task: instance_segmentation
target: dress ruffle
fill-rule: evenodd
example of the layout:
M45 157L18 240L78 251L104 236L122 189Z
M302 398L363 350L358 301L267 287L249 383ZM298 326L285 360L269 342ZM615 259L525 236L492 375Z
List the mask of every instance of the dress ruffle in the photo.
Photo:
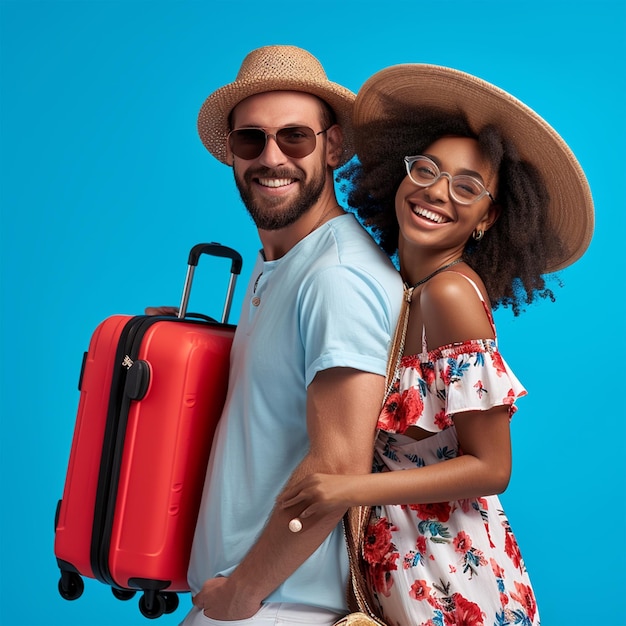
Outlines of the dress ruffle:
M516 411L515 401L527 392L505 362L497 348L496 340L487 339L451 344L423 354L403 357L390 394L379 417L378 428L387 432L402 433L413 424L431 432L439 432L451 426L453 416L460 412L476 410L487 410L496 406L508 406L510 415Z

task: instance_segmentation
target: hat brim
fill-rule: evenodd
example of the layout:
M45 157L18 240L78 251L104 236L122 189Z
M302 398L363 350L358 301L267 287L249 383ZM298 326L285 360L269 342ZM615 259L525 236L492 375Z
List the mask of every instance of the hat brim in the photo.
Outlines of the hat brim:
M337 167L344 165L354 154L354 145L352 119L352 113L355 97L354 93L338 84L328 80L324 83L284 78L269 79L266 77L258 80L235 81L215 91L204 101L198 116L198 132L205 147L221 162L227 164L227 136L230 131L229 116L234 107L246 98L261 93L275 91L295 91L314 95L326 102L334 111L337 122L342 128L344 137L342 157Z
M450 112L464 112L472 129L477 132L489 124L495 124L513 142L522 159L532 163L541 173L547 187L550 199L549 210L551 223L564 244L565 252L561 258L554 259L544 271L552 272L565 268L578 260L589 246L594 228L594 212L592 196L585 174L573 153L555 130L534 111L505 91L479 78L451 68L425 64L402 64L380 70L364 83L357 95L353 119L356 153L363 152L363 141L359 142L359 130L369 123L386 119L388 108L382 104L389 101L416 107L431 107Z

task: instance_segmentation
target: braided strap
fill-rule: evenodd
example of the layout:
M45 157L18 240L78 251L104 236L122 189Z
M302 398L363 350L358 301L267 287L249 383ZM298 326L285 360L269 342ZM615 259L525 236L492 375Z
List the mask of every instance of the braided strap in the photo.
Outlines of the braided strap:
M359 610L346 616L332 626L387 626L375 614L369 589L362 571L362 559L361 555L371 511L371 506L351 507L344 516L343 523L349 560L350 569L349 604ZM403 302L390 348L386 372L385 392L383 406L386 402L390 394L397 376L404 348L408 324L410 305L414 288L405 284Z
M405 284L403 301L397 324L394 333L391 344L387 363L385 391L383 406L386 402L390 394L397 376L405 344L409 318L410 306L414 289Z

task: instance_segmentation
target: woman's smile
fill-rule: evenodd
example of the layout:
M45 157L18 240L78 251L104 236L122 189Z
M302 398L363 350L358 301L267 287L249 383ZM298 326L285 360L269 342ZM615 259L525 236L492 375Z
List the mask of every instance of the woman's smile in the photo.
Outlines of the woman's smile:
M450 218L442 214L426 208L418 204L408 202L412 212L419 217L423 218L430 222L438 224L441 224L452 221Z

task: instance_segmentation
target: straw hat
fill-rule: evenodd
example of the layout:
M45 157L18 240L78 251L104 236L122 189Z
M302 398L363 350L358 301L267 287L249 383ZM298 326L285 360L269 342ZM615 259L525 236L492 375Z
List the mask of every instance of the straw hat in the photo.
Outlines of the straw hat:
M329 81L321 64L312 54L298 47L286 45L271 45L254 50L245 57L235 81L213 92L204 102L198 115L198 132L205 147L221 162L226 163L226 141L230 129L228 121L229 114L236 105L247 97L264 92L285 90L302 92L315 95L323 100L334 110L338 124L342 127L344 135L344 154L339 165L344 165L354 154L351 120L355 94L334 82Z
M360 131L369 123L393 117L392 110L399 111L404 107L431 107L450 112L464 112L473 131L478 133L486 124L495 124L514 143L522 159L530 162L541 172L550 196L549 210L551 220L564 245L566 251L562 257L554 260L545 271L552 272L568 266L581 257L590 243L594 226L594 212L591 192L582 168L565 142L550 125L531 109L505 91L472 75L450 68L425 64L401 64L381 70L368 79L357 94L353 118L357 156L365 150L365 134L372 133L370 129Z

